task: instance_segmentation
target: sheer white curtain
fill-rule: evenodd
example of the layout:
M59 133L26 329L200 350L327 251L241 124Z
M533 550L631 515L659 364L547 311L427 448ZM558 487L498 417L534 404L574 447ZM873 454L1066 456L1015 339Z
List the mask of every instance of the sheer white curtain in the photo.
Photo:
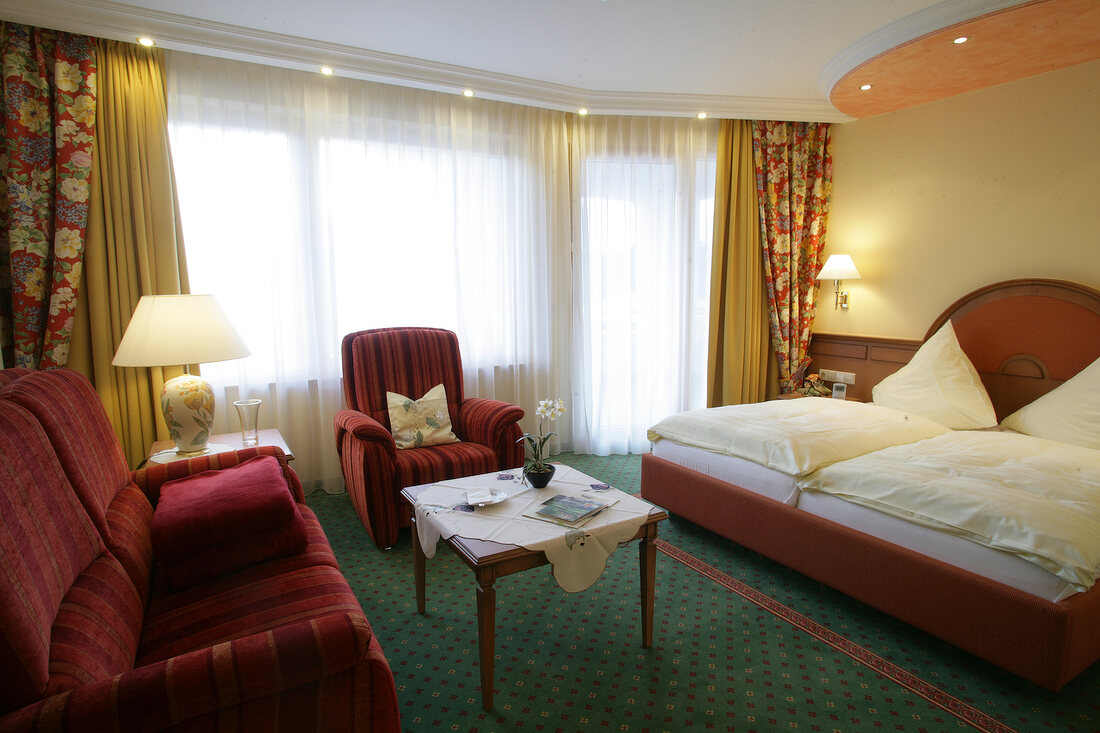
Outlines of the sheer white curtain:
M576 452L600 454L646 452L649 447L646 429L669 414L705 406L710 268L718 121L667 118L591 117L578 121L573 129L575 260L574 353L582 356L573 360L573 439Z
M170 127L192 292L215 293L253 352L251 358L202 366L204 376L221 387L215 431L239 429L231 402L239 397L263 398L259 424L279 428L295 453L295 468L311 488L341 489L342 482L331 421L343 404L339 343L344 334L366 328L409 325L447 327L459 334L467 395L495 398L521 405L528 413L523 427L533 429L536 400L567 393L570 307L568 132L564 113L172 52L167 53Z
M553 426L559 437L552 448L605 454L646 451L645 429L670 413L704 405L711 219L717 122L696 120L616 117L579 119L564 113L186 54L167 53L170 129L192 291L215 293L254 354L243 360L203 365L203 374L221 389L215 431L238 430L233 399L261 397L260 427L279 427L296 456L295 467L309 488L342 488L331 420L343 404L339 342L349 331L406 324L450 328L460 337L467 394L509 401L526 409L524 430L536 430L535 406L540 399L564 398L571 412Z

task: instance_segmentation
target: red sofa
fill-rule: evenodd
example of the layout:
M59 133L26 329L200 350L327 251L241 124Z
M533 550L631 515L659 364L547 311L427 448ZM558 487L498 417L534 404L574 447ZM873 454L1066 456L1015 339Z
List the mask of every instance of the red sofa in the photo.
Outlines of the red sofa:
M112 731L210 730L273 731L329 730L398 731L400 727L394 679L378 641L343 575L316 517L303 503L301 484L278 448L260 447L130 471L93 386L75 371L0 370L0 631L0 731L47 730ZM177 590L165 577L164 561L155 554L154 515L164 483L210 469L227 469L262 454L278 459L277 485L289 488L305 531L304 547Z

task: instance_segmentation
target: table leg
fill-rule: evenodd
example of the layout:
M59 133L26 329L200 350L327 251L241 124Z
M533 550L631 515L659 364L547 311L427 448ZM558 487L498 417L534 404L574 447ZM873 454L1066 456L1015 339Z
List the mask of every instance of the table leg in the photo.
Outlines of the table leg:
M411 532L414 555L414 580L417 608L418 613L422 615L425 613L425 600L426 596L425 581L425 556L419 538L415 514L415 511L411 524Z
M652 643L655 595L655 576L656 554L655 536L648 536L640 539L639 550L639 557L641 600L642 645L649 648Z
M477 606L479 649L483 708L488 711L493 708L494 678L495 611L495 598L494 577L478 577L477 598Z

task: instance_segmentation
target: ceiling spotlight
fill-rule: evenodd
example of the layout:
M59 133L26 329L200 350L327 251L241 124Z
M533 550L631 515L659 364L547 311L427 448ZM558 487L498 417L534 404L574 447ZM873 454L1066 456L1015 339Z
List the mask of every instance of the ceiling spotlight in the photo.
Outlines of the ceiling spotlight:
M859 87L860 90L865 91L869 90L872 88L872 84L866 83Z
M969 40L969 36L960 36L953 39L953 44L960 45L967 42Z
M577 114L581 116L585 116L589 113L587 108L582 108L578 109Z
M467 97L471 97L475 96L475 94L474 90L470 89L466 89L463 91L463 95Z
M147 47L151 47L155 45L154 39L147 37L138 37L137 42L141 45Z
M706 112L700 112L696 115L698 119L706 119L708 115L707 114Z
M329 76L334 75L335 72L332 66L322 66L319 71L323 75Z

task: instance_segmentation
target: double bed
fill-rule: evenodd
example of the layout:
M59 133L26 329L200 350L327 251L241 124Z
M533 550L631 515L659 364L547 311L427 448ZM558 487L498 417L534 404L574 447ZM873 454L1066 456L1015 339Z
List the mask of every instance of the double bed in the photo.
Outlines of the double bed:
M968 359L990 415L985 419L947 426L908 411L822 398L806 398L698 411L701 415L673 416L654 427L654 451L642 457L641 496L672 512L816 579L1048 689L1058 690L1100 657L1100 592L1094 584L1100 549L1063 542L1071 531L1100 540L1095 510L1073 510L1081 498L1100 499L1100 452L1087 443L1071 445L992 427L1081 373L1100 371L1100 292L1061 281L1027 280L995 284L963 297L936 319L923 343L844 337L842 352L846 361L814 365L855 370L863 391L912 358L914 363L881 385L885 404L888 384L905 386L903 375L929 371L913 368L948 330ZM919 478L938 496L935 510L925 511L926 498L908 499L896 487L922 463L931 467ZM1006 510L1006 502L1045 526L1047 538L1037 540ZM749 416L751 439L727 437L721 420L741 421ZM956 507L955 499L974 486L987 503ZM1080 377L1044 400L1047 405L1082 381ZM1068 514L1035 510L1058 505L1072 507Z

